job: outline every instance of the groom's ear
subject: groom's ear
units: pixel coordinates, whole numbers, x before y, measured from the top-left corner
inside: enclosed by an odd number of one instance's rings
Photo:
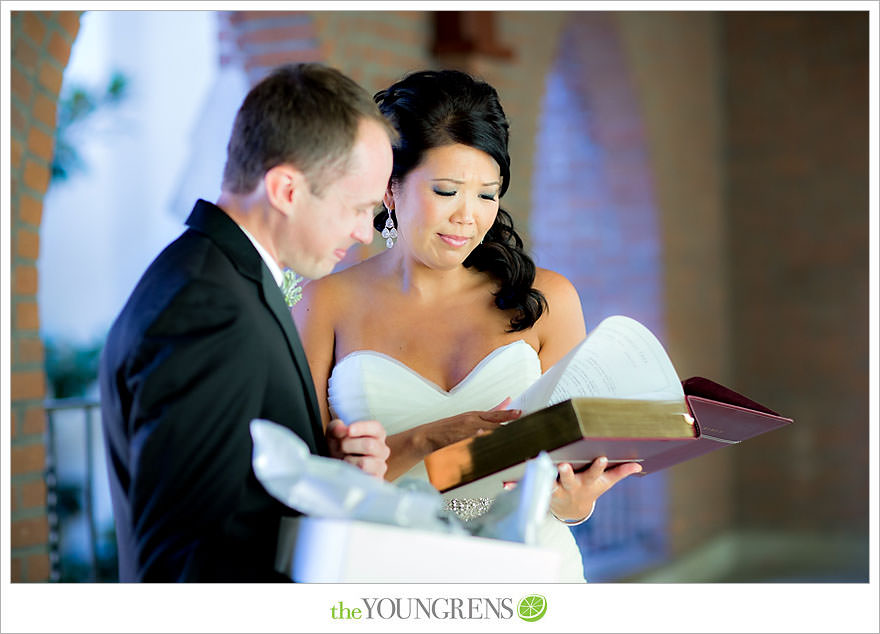
[[[302,193],[302,189],[308,187],[304,175],[298,170],[290,165],[282,164],[269,169],[264,176],[264,184],[267,197],[271,206],[288,216],[293,212],[295,198]]]

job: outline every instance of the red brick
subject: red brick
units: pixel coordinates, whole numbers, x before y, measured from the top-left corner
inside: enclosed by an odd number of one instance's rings
[[[19,490],[20,506],[23,509],[28,509],[40,507],[45,507],[47,503],[47,489],[45,481],[41,479],[30,482],[23,483],[16,486]]]
[[[46,414],[44,408],[40,407],[29,407],[25,412],[20,431],[22,435],[32,435],[43,434],[46,429]]]
[[[245,45],[255,43],[265,43],[306,39],[311,39],[315,37],[315,27],[311,24],[302,24],[257,30],[242,34],[237,39],[239,45]]]
[[[277,18],[287,18],[307,13],[303,11],[235,11],[230,16],[230,22],[236,24],[256,19]]]
[[[26,160],[24,169],[23,182],[26,186],[43,195],[47,190],[50,178],[50,173],[47,166],[32,160]]]
[[[48,521],[46,517],[42,517],[16,520],[12,522],[11,531],[11,545],[13,549],[46,544],[48,541]]]
[[[39,330],[39,314],[36,302],[19,301],[16,305],[14,326],[17,331],[22,332],[31,331],[35,332]]]
[[[62,67],[66,66],[70,55],[71,47],[71,43],[56,32],[53,32],[50,37],[48,48],[50,54]]]
[[[24,13],[22,24],[22,31],[26,34],[38,45],[42,45],[47,31],[47,27],[41,18],[46,13],[42,12],[29,11]]]
[[[23,258],[36,261],[39,256],[39,234],[35,231],[28,229],[20,229],[14,234],[13,241],[14,241],[17,255]],[[13,147],[16,142],[13,139]]]
[[[36,126],[32,126],[29,131],[27,145],[28,149],[37,157],[42,159],[47,162],[51,162],[53,151],[54,140],[47,134],[40,130]]]
[[[286,63],[294,63],[315,61],[321,59],[321,52],[316,48],[276,52],[250,56],[245,63],[246,70],[257,68],[269,68]]]
[[[10,120],[11,128],[14,131],[25,133],[29,126],[28,121],[28,116],[25,110],[13,102],[11,105],[11,116]]]
[[[13,358],[13,364],[22,363],[22,364],[35,363],[42,363],[45,358],[44,348],[42,340],[36,337],[18,339],[15,343],[16,354]]]
[[[36,294],[38,286],[38,275],[36,267],[32,265],[16,265],[13,270],[13,293],[17,295],[25,295],[32,296]]]
[[[11,447],[11,474],[16,475],[34,473],[42,473],[45,467],[45,448],[41,441],[28,445]]]
[[[30,103],[33,92],[31,81],[26,77],[24,73],[20,71],[16,68],[12,68],[11,75],[11,94],[18,98],[26,105]]]
[[[40,200],[26,194],[22,194],[19,198],[19,218],[25,223],[36,227],[40,227],[43,207],[41,198]]]
[[[38,77],[39,83],[49,91],[53,95],[58,95],[63,81],[63,73],[50,63],[45,61],[41,63]]]
[[[16,583],[22,582],[26,580],[23,574],[23,568],[24,557],[19,555],[19,556],[12,555],[10,559],[11,569],[11,582]]]
[[[10,166],[13,171],[20,168],[23,152],[23,144],[18,140],[13,138],[10,139],[11,149],[11,159]]]
[[[79,29],[81,12],[75,11],[59,11],[54,13],[54,17],[56,21],[66,32],[71,39],[71,40],[75,39]]]
[[[49,580],[50,566],[49,557],[47,553],[33,554],[28,556],[26,561],[27,571],[27,577],[29,582],[45,582]]]
[[[36,120],[42,123],[53,130],[57,123],[56,119],[57,105],[55,101],[42,94],[37,94],[34,103],[32,113]]]
[[[11,384],[10,395],[12,401],[21,400],[25,400],[40,399],[46,397],[46,388],[45,375],[43,371],[15,371],[11,373]]]

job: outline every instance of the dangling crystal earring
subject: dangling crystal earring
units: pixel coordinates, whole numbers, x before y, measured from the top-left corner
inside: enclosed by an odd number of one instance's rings
[[[398,234],[391,216],[391,210],[386,207],[386,211],[388,215],[386,220],[385,227],[381,233],[382,237],[386,239],[386,248],[391,249],[394,245],[394,240],[398,238]]]

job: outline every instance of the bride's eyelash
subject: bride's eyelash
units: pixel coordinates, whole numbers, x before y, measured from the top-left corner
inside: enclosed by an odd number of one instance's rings
[[[458,191],[452,190],[453,191],[442,190],[435,188],[433,190],[435,194],[446,197],[450,197],[455,195]],[[490,201],[496,201],[497,199],[494,194],[481,194],[480,198]]]

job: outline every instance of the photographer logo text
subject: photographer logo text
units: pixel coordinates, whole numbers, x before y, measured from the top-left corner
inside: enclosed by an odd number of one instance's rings
[[[533,622],[542,618],[548,609],[546,599],[540,595],[529,595],[516,602],[511,597],[428,597],[424,598],[410,597],[362,597],[359,602],[347,603],[340,600],[331,606],[330,615],[333,620],[388,620],[392,619],[409,620],[509,620],[516,616],[527,622]]]

